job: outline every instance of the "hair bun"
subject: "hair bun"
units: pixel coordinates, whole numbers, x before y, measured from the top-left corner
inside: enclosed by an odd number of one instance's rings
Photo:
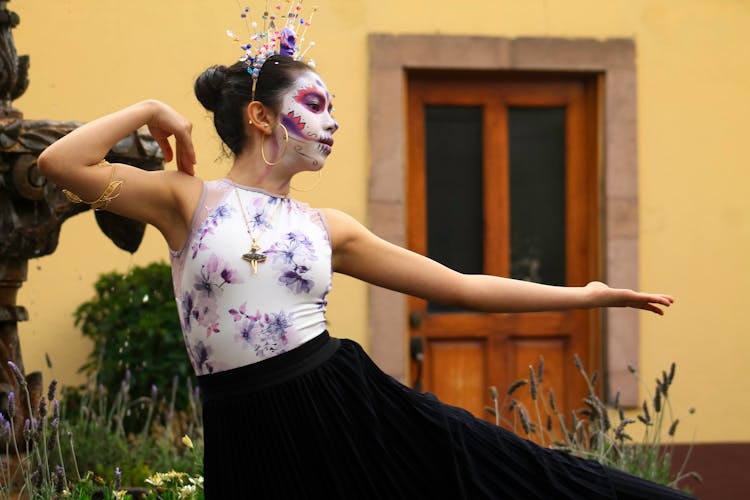
[[[195,94],[200,103],[209,111],[214,112],[217,107],[227,80],[227,67],[222,65],[216,65],[208,68],[197,78],[194,87]]]

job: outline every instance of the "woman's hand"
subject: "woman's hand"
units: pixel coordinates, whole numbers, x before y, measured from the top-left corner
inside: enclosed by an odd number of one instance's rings
[[[585,290],[590,296],[592,307],[629,307],[649,311],[661,315],[665,314],[662,307],[669,307],[674,301],[673,297],[665,294],[651,294],[638,292],[628,289],[619,289],[611,288],[603,283],[594,281],[586,285]]]
[[[178,170],[194,176],[194,166],[196,162],[195,153],[191,137],[192,127],[191,122],[169,106],[159,101],[152,101],[153,113],[147,123],[148,130],[162,150],[166,162],[172,161],[174,154],[172,147],[168,139],[171,135],[175,137],[176,162]]]

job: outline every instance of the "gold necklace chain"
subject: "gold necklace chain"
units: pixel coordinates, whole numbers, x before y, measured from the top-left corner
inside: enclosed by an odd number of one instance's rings
[[[260,251],[260,247],[257,242],[264,233],[269,221],[274,219],[280,208],[283,202],[282,198],[277,199],[277,206],[271,217],[262,222],[262,229],[256,238],[252,233],[248,218],[240,197],[239,191],[235,185],[233,185],[242,216],[244,220],[247,232],[251,239],[251,246],[248,252],[242,255],[243,259],[250,263],[254,274],[257,274],[257,268],[259,263],[265,262],[267,257],[265,253]],[[263,213],[265,214],[265,209]]]

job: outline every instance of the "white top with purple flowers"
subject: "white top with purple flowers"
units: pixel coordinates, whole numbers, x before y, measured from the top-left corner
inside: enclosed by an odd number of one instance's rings
[[[183,248],[171,254],[173,282],[184,339],[196,374],[201,375],[219,372],[257,362],[290,350],[322,333],[326,328],[325,315],[326,297],[331,287],[331,249],[329,233],[321,212],[295,200],[235,184],[227,179],[204,182],[202,197],[193,218],[191,232]],[[253,274],[251,265],[241,257],[249,250],[251,242],[233,185],[237,188],[251,230],[267,260],[258,265],[257,274]]]

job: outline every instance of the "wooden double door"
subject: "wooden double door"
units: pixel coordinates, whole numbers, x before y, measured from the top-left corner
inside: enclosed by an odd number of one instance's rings
[[[460,74],[427,72],[408,75],[408,247],[461,272],[490,274],[556,285],[581,286],[599,277],[599,188],[597,141],[597,80],[595,76],[548,74]],[[587,387],[572,361],[576,353],[590,372],[601,367],[599,314],[588,310],[513,314],[489,314],[458,310],[411,297],[408,303],[410,334],[423,348],[422,367],[412,360],[411,380],[448,403],[463,407],[480,417],[495,420],[484,408],[490,403],[489,386],[496,386],[501,394],[517,379],[529,379],[529,364],[537,370],[541,356],[544,360],[544,386],[553,388],[559,409],[566,412],[580,406]],[[513,396],[529,404],[528,391]]]

